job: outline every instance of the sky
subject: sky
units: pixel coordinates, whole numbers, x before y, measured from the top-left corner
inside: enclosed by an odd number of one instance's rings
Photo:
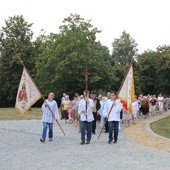
[[[102,31],[101,33],[97,35],[97,39],[104,45],[108,47],[111,52],[112,48],[112,43],[115,38],[119,38],[124,30],[131,35],[132,38],[136,41],[138,45],[139,53],[141,53],[148,49],[152,50],[156,50],[159,45],[170,45],[170,4],[170,0],[1,0],[0,9],[0,27],[5,26],[5,22],[10,16],[19,15],[23,15],[24,19],[29,23],[34,23],[32,29],[37,37],[40,33],[41,29],[45,30],[47,34],[52,33],[60,33],[58,28],[62,23],[63,19],[67,17],[72,13],[74,14],[78,14],[86,20],[91,20],[92,25]]]

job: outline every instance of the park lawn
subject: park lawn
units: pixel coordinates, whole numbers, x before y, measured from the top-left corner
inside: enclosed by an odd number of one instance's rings
[[[40,119],[42,116],[42,112],[40,108],[32,108],[31,111],[26,112],[28,113],[22,114],[19,112],[14,108],[0,108],[0,120],[25,120],[36,119]]]
[[[170,116],[167,117],[162,119],[161,119],[155,122],[151,123],[151,129],[156,133],[159,135],[164,136],[162,137],[170,138]]]

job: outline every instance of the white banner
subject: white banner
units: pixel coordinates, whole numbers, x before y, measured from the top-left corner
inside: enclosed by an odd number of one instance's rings
[[[125,78],[122,86],[119,92],[118,97],[121,100],[125,102],[126,102],[127,106],[128,106],[128,110],[131,111],[131,105],[133,101],[135,98],[134,82],[133,73],[133,69],[132,64]]]
[[[15,108],[21,112],[21,113],[25,113],[35,102],[41,98],[41,95],[39,91],[33,81],[26,69],[24,67],[23,71],[19,86],[17,94]]]

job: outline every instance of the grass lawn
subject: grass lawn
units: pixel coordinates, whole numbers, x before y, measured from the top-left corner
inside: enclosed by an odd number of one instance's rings
[[[170,116],[167,117],[162,119],[161,119],[155,122],[151,123],[151,129],[156,133],[159,135],[164,136],[162,137],[170,138]]]
[[[23,114],[19,113],[15,108],[0,108],[0,120],[25,120],[36,119],[40,119],[42,115],[42,112],[40,108],[32,108],[31,111],[26,112],[28,113]]]

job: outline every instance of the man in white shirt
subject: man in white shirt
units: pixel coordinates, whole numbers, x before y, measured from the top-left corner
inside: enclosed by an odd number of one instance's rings
[[[39,140],[44,143],[46,138],[47,129],[49,126],[49,133],[48,138],[49,136],[49,141],[52,141],[53,135],[53,122],[54,124],[55,119],[59,119],[59,117],[58,106],[55,100],[54,99],[55,94],[52,92],[50,92],[48,96],[48,99],[46,99],[42,106],[43,116],[42,114],[43,129],[42,138]],[[52,115],[53,112],[54,115]],[[52,111],[52,113],[50,112]],[[51,108],[51,111],[50,110]]]
[[[93,100],[89,98],[89,91],[84,91],[84,97],[79,103],[78,112],[80,116],[81,126],[81,143],[80,143],[81,145],[85,144],[85,130],[87,130],[87,139],[86,144],[89,144],[91,140],[92,128],[92,121],[94,120],[93,113],[93,109],[94,105]]]
[[[110,144],[113,140],[113,127],[114,129],[114,142],[112,143],[117,143],[118,138],[119,126],[120,116],[120,112],[122,109],[123,108],[120,100],[116,98],[116,92],[111,92],[110,95],[111,99],[107,101],[107,102],[104,109],[103,114],[104,117],[108,118],[109,132],[109,139],[108,143]]]

